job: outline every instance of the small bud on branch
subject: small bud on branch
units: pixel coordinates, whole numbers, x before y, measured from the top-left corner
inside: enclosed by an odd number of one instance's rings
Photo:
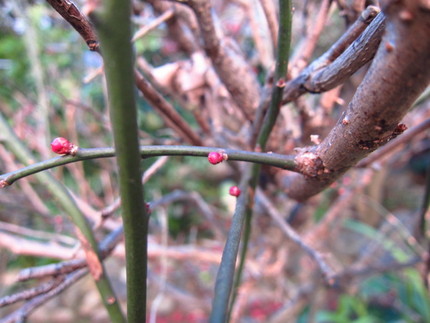
[[[236,186],[232,186],[231,188],[230,186],[229,193],[231,195],[237,197],[239,197],[241,193],[241,190]]]
[[[210,152],[208,156],[208,161],[212,164],[214,165],[220,163],[228,158],[225,157],[228,155],[217,152]]]
[[[68,140],[62,137],[56,137],[51,143],[51,149],[54,153],[66,155],[72,155],[72,156],[76,155],[78,148],[79,147],[73,144]]]

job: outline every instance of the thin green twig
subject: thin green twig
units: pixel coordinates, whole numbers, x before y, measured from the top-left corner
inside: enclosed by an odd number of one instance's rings
[[[282,94],[286,81],[288,66],[291,38],[292,9],[291,0],[279,0],[279,17],[278,46],[274,85],[272,92],[271,101],[269,108],[263,122],[261,129],[257,138],[257,149],[263,151],[275,124],[282,104]],[[252,207],[253,203],[249,203],[247,208],[244,209],[245,215],[243,239],[238,269],[234,281],[233,294],[231,298],[228,320],[230,318],[232,309],[237,296],[238,288],[240,284],[246,258],[248,244],[251,234],[251,223],[253,211]],[[255,163],[252,167],[252,174],[246,194],[252,194],[253,199],[260,175],[261,169],[261,165]]]
[[[137,113],[134,78],[134,58],[131,41],[132,34],[130,17],[131,9],[131,2],[120,0],[108,0],[103,2],[102,8],[94,13],[93,18],[100,40],[100,47],[103,55],[109,102],[110,117],[111,117],[118,169],[124,228],[126,259],[127,287],[127,315],[129,323],[142,323],[146,321],[147,271],[147,243],[148,219],[145,208],[143,187],[141,183],[141,159],[138,138]]]
[[[217,151],[225,153],[228,157],[228,160],[251,162],[277,167],[293,171],[297,171],[294,156],[284,155],[272,153],[260,153],[229,149],[225,149],[214,147],[186,146],[164,146],[140,146],[140,157],[145,158],[164,156],[186,156],[207,157],[210,152]],[[55,157],[45,161],[35,163],[26,167],[4,174],[0,176],[0,188],[10,185],[20,179],[48,169],[80,161],[102,158],[115,157],[115,148],[92,148],[88,149],[80,148],[75,156],[67,155]]]
[[[217,275],[215,287],[215,291],[210,318],[210,323],[227,322],[228,318],[228,308],[233,282],[236,262],[242,231],[244,221],[247,207],[250,202],[250,194],[242,194],[238,199],[235,212],[233,217],[231,226],[223,252],[221,263]],[[247,171],[243,176],[240,185],[241,188],[246,188],[249,184],[248,182],[250,178],[250,167],[247,167]]]
[[[258,137],[257,143],[263,151],[265,149],[266,143],[277,119],[282,103],[282,91],[285,86],[288,66],[291,38],[291,9],[292,11],[291,0],[280,0],[279,3],[280,9],[278,39],[279,46],[277,52],[277,57],[275,74],[274,85],[272,92],[271,103]]]

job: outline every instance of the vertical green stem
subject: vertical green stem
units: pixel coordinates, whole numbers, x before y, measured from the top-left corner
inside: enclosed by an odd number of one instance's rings
[[[282,97],[282,92],[285,85],[288,66],[290,48],[291,38],[291,26],[292,18],[291,13],[292,9],[291,4],[291,0],[279,0],[280,11],[279,20],[278,43],[277,58],[274,82],[274,86],[272,92],[271,103],[262,126],[262,128],[258,137],[257,143],[263,151],[267,142],[267,141],[277,119],[281,105]]]
[[[228,236],[223,252],[221,263],[218,272],[215,287],[215,291],[210,318],[210,323],[227,322],[228,320],[228,308],[233,282],[236,262],[246,210],[250,201],[250,194],[242,194],[238,199],[230,230]],[[241,188],[248,186],[250,177],[250,167],[247,167],[240,184]]]
[[[146,321],[146,290],[147,268],[147,217],[144,204],[143,188],[141,184],[141,175],[137,120],[137,108],[135,100],[134,73],[134,58],[131,41],[131,23],[130,19],[131,7],[131,1],[115,0],[105,0],[103,4],[103,8],[94,14],[93,19],[100,38],[101,50],[104,60],[110,110],[117,159],[125,239],[127,275],[127,309],[128,323],[141,323]]]
[[[291,0],[279,0],[279,20],[278,43],[277,58],[275,74],[270,106],[264,120],[259,134],[257,140],[257,148],[264,151],[268,139],[278,117],[282,101],[282,96],[283,88],[285,84],[287,75],[291,38],[292,11]],[[232,308],[237,296],[237,292],[240,282],[246,258],[248,242],[251,234],[251,222],[253,211],[251,202],[245,210],[245,224],[243,236],[243,242],[241,250],[239,264],[234,283],[233,295],[232,296],[228,318],[230,318]],[[252,166],[252,174],[247,194],[254,194],[260,174],[261,169],[261,165],[256,164]]]

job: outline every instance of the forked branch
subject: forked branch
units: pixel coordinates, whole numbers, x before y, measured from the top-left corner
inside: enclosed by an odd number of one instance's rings
[[[399,123],[417,97],[426,87],[430,81],[430,11],[420,7],[420,1],[387,1],[383,9],[387,20],[386,32],[382,40],[372,64],[362,83],[357,90],[347,109],[327,137],[320,145],[305,149],[295,158],[306,167],[307,176],[296,176],[284,183],[289,196],[298,200],[304,200],[320,192],[343,174],[360,160],[401,133],[406,128]]]

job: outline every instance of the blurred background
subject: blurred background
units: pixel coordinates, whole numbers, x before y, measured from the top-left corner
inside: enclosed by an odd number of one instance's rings
[[[430,322],[430,301],[427,288],[426,239],[418,239],[417,228],[422,215],[430,161],[430,102],[428,89],[413,106],[403,122],[410,129],[420,125],[425,128],[407,141],[393,145],[389,153],[363,167],[349,170],[344,177],[320,194],[301,204],[289,199],[275,180],[283,172],[265,167],[256,196],[251,236],[243,278],[231,316],[233,322]],[[77,32],[43,1],[4,1],[0,3],[0,113],[32,153],[36,162],[55,156],[50,150],[51,139],[62,136],[84,148],[108,147],[113,145],[106,99],[102,62],[98,54],[89,51]],[[143,160],[145,193],[151,209],[149,240],[149,322],[206,322],[211,305],[215,277],[236,202],[228,193],[230,186],[238,184],[243,163],[229,162],[212,167],[203,157],[162,157]],[[133,24],[138,38],[134,41],[138,68],[173,106],[201,139],[204,145],[246,149],[247,123],[216,76],[199,43],[191,41],[197,32],[194,17],[186,7],[162,1],[134,1],[133,6]],[[0,298],[35,287],[46,279],[16,282],[17,275],[24,268],[41,266],[83,257],[73,226],[49,192],[32,175],[0,191]],[[261,89],[269,82],[274,66],[273,25],[277,4],[269,0],[212,1],[216,25],[225,42],[243,58],[252,69]],[[367,69],[366,65],[341,86],[322,94],[306,94],[282,109],[275,131],[268,145],[273,152],[293,155],[295,147],[314,144],[325,136],[344,110]],[[365,1],[308,1],[294,2],[292,48],[289,72],[292,79],[307,65],[325,52],[360,14]],[[56,168],[49,171],[72,192],[81,210],[97,228],[96,236],[101,240],[121,225],[115,164],[113,159],[96,159]],[[27,322],[108,322],[107,316],[91,277],[86,276],[32,313]],[[139,95],[138,102],[142,145],[167,144],[187,144],[155,109]],[[319,252],[335,274],[331,282],[324,280],[318,267],[302,248],[290,240],[274,219],[279,215],[299,233],[302,240]],[[123,305],[126,300],[123,246],[120,242],[106,262],[108,273]],[[22,162],[2,143],[4,130],[0,128],[0,174],[23,168]],[[21,307],[23,302],[0,308],[0,318]],[[76,5],[85,11],[90,5],[85,1],[76,1]]]

